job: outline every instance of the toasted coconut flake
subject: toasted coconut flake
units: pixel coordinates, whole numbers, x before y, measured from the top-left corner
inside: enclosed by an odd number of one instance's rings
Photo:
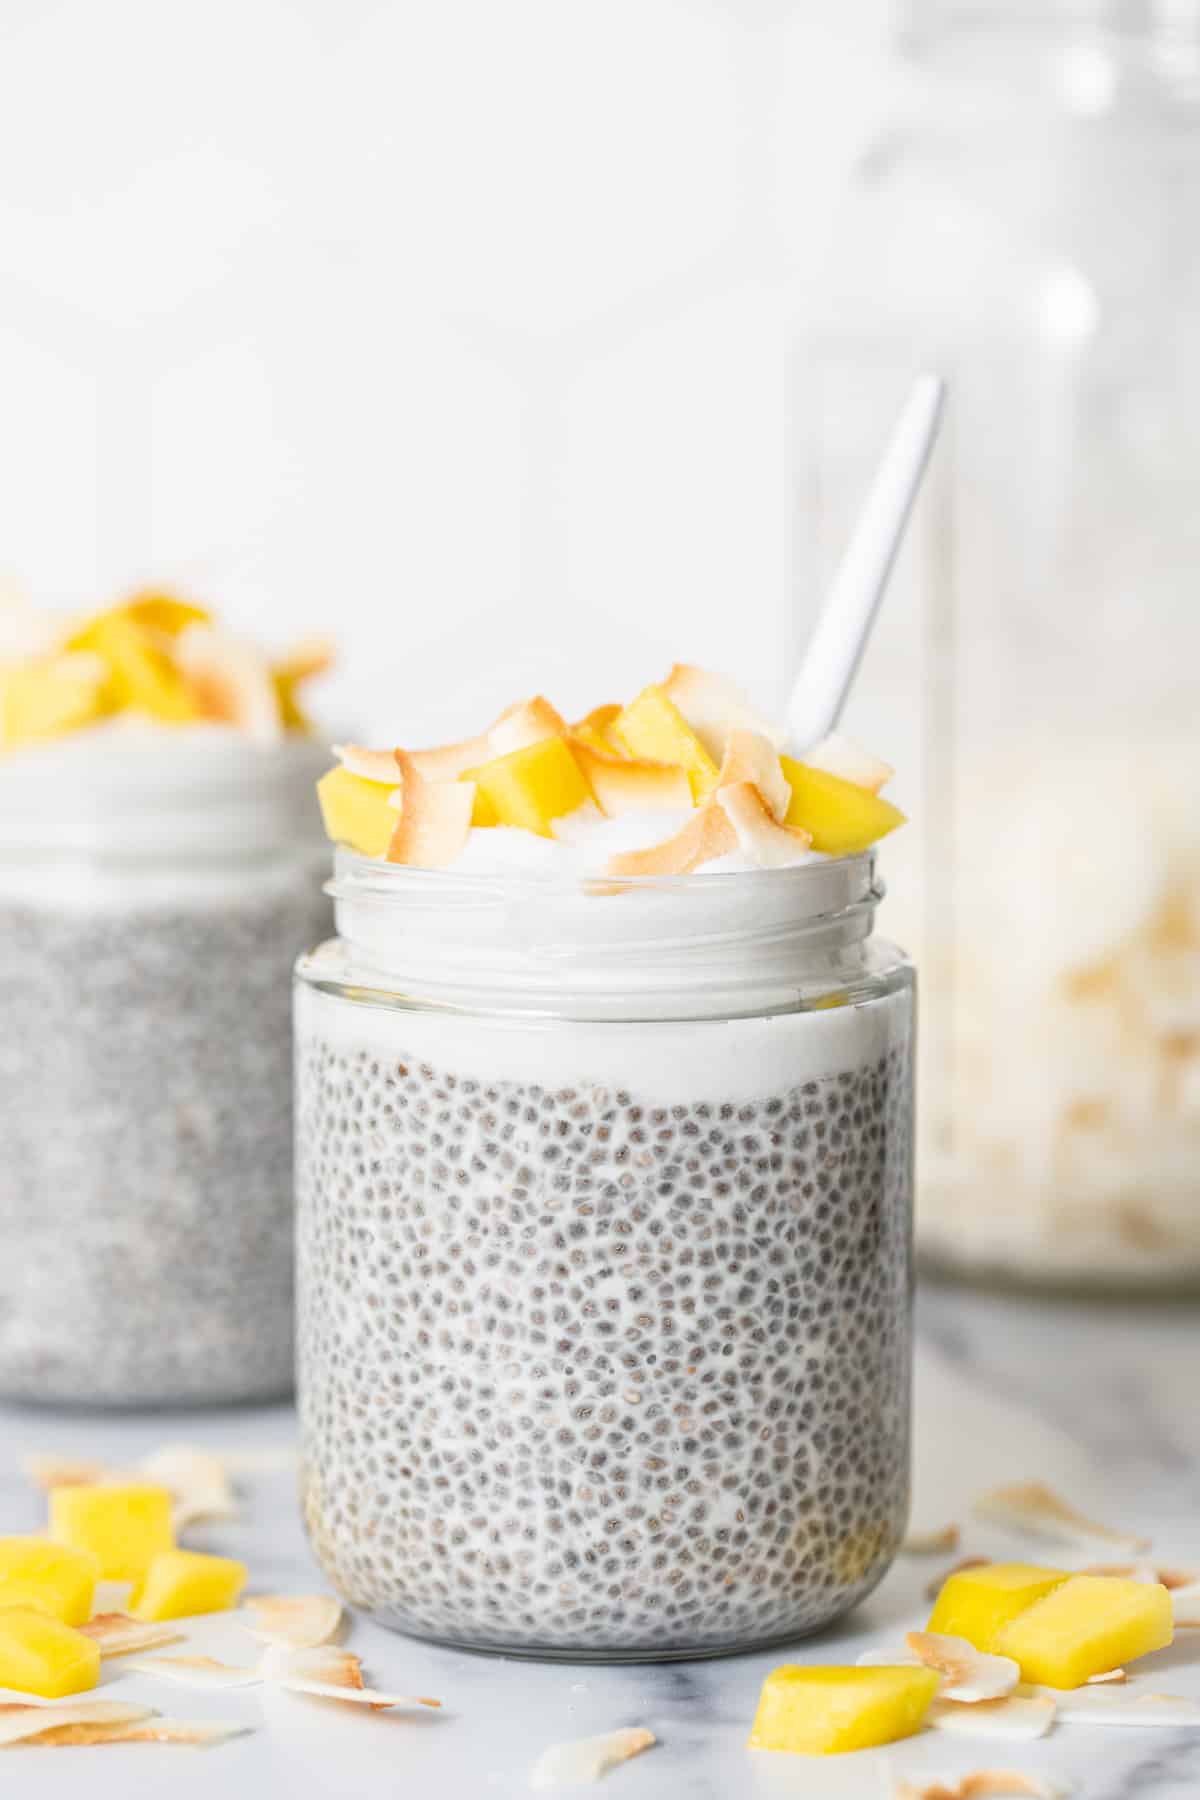
[[[109,1478],[111,1473],[103,1463],[62,1457],[51,1454],[33,1453],[21,1457],[22,1472],[41,1489],[49,1491],[58,1486],[73,1485],[92,1485]]]
[[[964,1702],[938,1697],[932,1702],[926,1722],[934,1729],[951,1734],[1020,1740],[1032,1740],[1045,1734],[1053,1723],[1056,1709],[1055,1698],[1039,1693],[1012,1693],[1000,1698],[975,1702]]]
[[[1148,1583],[1159,1583],[1173,1592],[1196,1585],[1200,1588],[1200,1570],[1170,1566],[1160,1566],[1142,1563],[1094,1563],[1077,1572],[1081,1574],[1126,1578]]]
[[[173,1622],[146,1623],[122,1613],[102,1613],[95,1616],[87,1623],[77,1629],[97,1642],[102,1657],[115,1657],[158,1648],[181,1640],[184,1634],[178,1630]]]
[[[401,814],[387,851],[387,861],[413,867],[434,868],[448,866],[461,851],[470,829],[475,796],[474,781],[431,782],[421,775],[407,752],[395,752],[400,774],[400,787],[389,799]]]
[[[610,858],[606,872],[611,876],[666,876],[691,873],[705,863],[730,853],[737,849],[737,836],[725,810],[711,802],[695,813],[679,831],[659,844],[640,850],[620,853]]]
[[[637,811],[688,812],[693,804],[687,772],[678,766],[627,757],[598,749],[584,739],[570,734],[568,742],[605,817],[614,817]]]
[[[348,772],[363,779],[394,787],[400,784],[400,773],[395,750],[380,750],[352,745],[333,745],[333,751]]]
[[[773,820],[781,822],[788,811],[791,800],[791,789],[783,770],[778,752],[770,739],[761,733],[738,726],[729,732],[718,778],[717,791],[746,782],[756,787]]]
[[[1200,1727],[1200,1701],[1163,1693],[1143,1691],[1133,1686],[1093,1687],[1086,1685],[1074,1690],[1059,1690],[1041,1686],[1022,1688],[1022,1694],[1049,1700],[1056,1706],[1058,1718],[1065,1723],[1171,1728]]]
[[[177,1534],[196,1522],[236,1519],[238,1507],[225,1465],[217,1455],[192,1446],[167,1446],[144,1459],[140,1465],[142,1475],[168,1488],[174,1500],[173,1522]]]
[[[1004,1656],[980,1652],[965,1639],[951,1635],[914,1631],[906,1635],[906,1646],[926,1666],[936,1670],[945,1678],[938,1697],[964,1703],[975,1704],[1003,1697],[1014,1690],[1020,1679],[1020,1668],[1016,1661]]]
[[[1071,1791],[1068,1787],[1057,1785],[1043,1777],[1016,1770],[995,1769],[974,1771],[949,1785],[938,1779],[916,1782],[901,1780],[893,1787],[894,1800],[990,1800],[1010,1796],[1032,1800],[1060,1800]]]
[[[1200,1582],[1171,1589],[1174,1623],[1177,1628],[1188,1629],[1200,1627]]]
[[[892,767],[839,732],[833,732],[805,751],[802,759],[807,766],[818,768],[873,793],[878,793],[896,772]]]
[[[550,738],[568,735],[567,722],[541,694],[508,707],[491,726],[487,735],[490,756],[494,758],[510,754]]]
[[[912,1532],[907,1535],[901,1545],[901,1552],[908,1555],[921,1556],[951,1552],[958,1547],[960,1540],[960,1527],[952,1523],[936,1529]]]
[[[1066,1543],[1108,1542],[1135,1551],[1147,1548],[1150,1540],[1115,1531],[1084,1516],[1042,1482],[1035,1481],[998,1487],[980,1496],[973,1505],[977,1517],[1024,1534]]]
[[[334,1596],[318,1594],[296,1596],[278,1595],[251,1596],[244,1603],[253,1623],[248,1628],[253,1636],[269,1644],[300,1649],[327,1645],[335,1639],[343,1621],[344,1613],[341,1601]]]
[[[445,745],[409,752],[413,766],[426,781],[453,782],[468,771],[489,760],[493,754],[487,732]]]
[[[542,1753],[532,1770],[530,1784],[533,1789],[539,1790],[568,1785],[582,1785],[597,1781],[608,1772],[653,1746],[657,1741],[653,1733],[644,1728],[622,1728],[612,1732],[552,1746]]]
[[[261,1666],[264,1680],[287,1691],[368,1705],[372,1710],[387,1710],[397,1706],[440,1707],[441,1701],[430,1697],[386,1693],[363,1685],[360,1659],[352,1653],[328,1646],[299,1649],[273,1645],[264,1654]]]
[[[935,1600],[947,1580],[953,1575],[962,1571],[978,1567],[987,1566],[993,1559],[982,1556],[969,1556],[961,1559],[927,1584],[924,1591],[926,1599]]]
[[[286,681],[297,683],[313,678],[329,669],[336,659],[336,649],[332,639],[322,634],[314,634],[297,641],[287,653],[275,664],[275,673]]]
[[[205,1748],[252,1729],[242,1722],[196,1721],[173,1720],[150,1715],[142,1721],[108,1726],[100,1724],[63,1727],[40,1735],[35,1741],[36,1745],[84,1746],[117,1743],[177,1744],[197,1748]]]
[[[780,736],[776,728],[755,711],[740,688],[727,678],[692,666],[675,664],[661,687],[719,765],[723,761],[728,735],[737,727],[763,735],[776,746]]]
[[[747,780],[719,787],[715,802],[723,809],[735,832],[738,845],[761,868],[785,867],[804,860],[812,841],[810,834],[802,830],[777,824],[757,785]]]
[[[74,1727],[101,1726],[111,1728],[130,1724],[151,1717],[152,1709],[144,1706],[110,1701],[71,1701],[46,1705],[0,1704],[0,1748],[33,1740]]]
[[[205,1689],[228,1689],[260,1683],[264,1678],[261,1667],[228,1665],[208,1656],[153,1657],[129,1662],[125,1666],[130,1671],[158,1677],[189,1687]]]
[[[1090,1686],[1120,1683],[1125,1683],[1128,1679],[1125,1669],[1121,1668],[1111,1670],[1088,1677],[1085,1686]]]
[[[277,692],[268,661],[255,644],[208,625],[194,624],[186,627],[174,641],[173,656],[203,712],[210,718],[233,725],[257,743],[270,746],[282,740],[283,724]]]

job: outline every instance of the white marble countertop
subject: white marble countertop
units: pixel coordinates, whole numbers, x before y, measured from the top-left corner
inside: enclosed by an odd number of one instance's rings
[[[265,1800],[383,1793],[449,1800],[526,1795],[532,1763],[547,1744],[632,1723],[649,1725],[659,1746],[606,1777],[599,1791],[619,1800],[801,1800],[880,1800],[893,1774],[959,1775],[979,1766],[1019,1767],[1051,1775],[1086,1800],[1195,1800],[1200,1793],[1200,1731],[1059,1725],[1043,1741],[1005,1745],[926,1734],[890,1749],[821,1760],[748,1752],[744,1746],[762,1676],[780,1661],[852,1662],[868,1644],[891,1644],[925,1617],[922,1587],[953,1558],[905,1558],[853,1618],[790,1651],[698,1663],[621,1666],[540,1665],[435,1650],[355,1621],[349,1640],[375,1684],[442,1696],[445,1710],[422,1717],[385,1715],[255,1688],[205,1695],[105,1665],[105,1696],[143,1700],[174,1716],[241,1719],[253,1730],[208,1752],[138,1745],[53,1752],[28,1748],[3,1752],[8,1790],[26,1800],[159,1796]],[[965,1525],[964,1550],[1054,1561],[1056,1553],[968,1523],[969,1497],[998,1481],[1042,1478],[1099,1519],[1152,1536],[1160,1559],[1200,1563],[1200,1335],[1195,1307],[1146,1305],[1132,1310],[990,1298],[944,1290],[925,1293],[919,1306],[914,1526]],[[189,1543],[244,1557],[259,1590],[306,1591],[319,1583],[298,1525],[287,1453],[294,1427],[287,1408],[207,1414],[117,1417],[0,1411],[0,1530],[36,1528],[43,1504],[18,1471],[21,1453],[42,1450],[121,1463],[170,1441],[282,1453],[246,1486],[245,1521],[192,1533]],[[1200,1631],[1137,1666],[1141,1686],[1200,1698]],[[250,1642],[228,1615],[188,1627],[192,1649],[243,1661]]]

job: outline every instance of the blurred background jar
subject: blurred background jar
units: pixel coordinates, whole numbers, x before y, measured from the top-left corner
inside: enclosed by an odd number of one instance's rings
[[[906,13],[907,88],[896,118],[864,156],[842,217],[819,315],[807,316],[797,359],[797,473],[806,581],[822,582],[839,550],[887,423],[915,366],[933,362],[952,380],[951,418],[936,472],[847,724],[920,777],[914,831],[896,837],[885,929],[914,946],[924,975],[918,1240],[928,1264],[973,1275],[1103,1287],[1194,1285],[1200,1276],[1200,239],[1200,8],[1191,2],[915,0]]]

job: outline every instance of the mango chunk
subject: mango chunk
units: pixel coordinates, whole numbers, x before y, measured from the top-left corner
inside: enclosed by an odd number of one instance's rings
[[[0,1536],[0,1608],[34,1609],[72,1626],[84,1624],[91,1616],[99,1565],[93,1553],[33,1537]]]
[[[95,1688],[100,1678],[100,1650],[96,1642],[57,1619],[30,1608],[0,1609],[0,1686],[48,1698],[57,1698]]]
[[[1049,1567],[1016,1563],[995,1563],[951,1574],[942,1586],[926,1628],[931,1632],[963,1637],[980,1651],[994,1652],[999,1632],[1013,1619],[1068,1580],[1068,1572]]]
[[[637,758],[680,766],[687,772],[694,801],[700,805],[715,791],[719,774],[718,765],[670,698],[658,686],[650,685],[629,704],[607,728],[617,739],[622,749]]]
[[[105,664],[90,656],[65,654],[42,658],[0,671],[0,746],[12,747],[68,732],[93,721],[109,709],[108,676]]]
[[[190,624],[212,624],[212,616],[206,609],[163,592],[147,591],[134,596],[122,610],[135,623],[143,628],[169,636],[177,636]]]
[[[470,824],[472,828],[491,828],[500,824],[500,820],[494,804],[480,788],[478,784],[478,768],[465,771],[457,779],[475,783],[475,793]]]
[[[793,795],[783,822],[789,826],[802,828],[811,834],[813,850],[832,856],[855,855],[905,822],[905,815],[890,802],[849,781],[783,755],[780,760]]]
[[[148,1623],[230,1609],[237,1604],[249,1573],[243,1562],[214,1555],[180,1550],[168,1550],[156,1556],[133,1591],[129,1609],[133,1616]]]
[[[1075,1575],[1007,1623],[996,1636],[996,1651],[1019,1662],[1023,1681],[1068,1689],[1082,1686],[1091,1676],[1107,1672],[1173,1642],[1173,1609],[1169,1591],[1161,1583],[1144,1583],[1125,1578]]]
[[[195,722],[204,716],[202,707],[178,669],[154,641],[153,634],[135,620],[126,608],[116,608],[89,621],[70,641],[69,649],[93,651],[109,668],[111,690],[118,706],[144,712],[165,722],[182,723]]]
[[[591,793],[580,767],[563,739],[551,737],[482,764],[473,773],[476,784],[476,804],[480,798],[494,810],[498,824],[519,827],[549,838],[553,821],[569,814],[591,800]]]
[[[935,1670],[912,1667],[815,1667],[786,1665],[771,1672],[765,1680],[749,1742],[752,1748],[813,1754],[840,1753],[885,1744],[919,1731],[942,1677]]]
[[[316,784],[325,830],[331,839],[366,856],[380,857],[385,855],[397,822],[397,812],[389,803],[389,797],[400,785],[399,769],[394,784],[373,781],[354,774],[340,765],[327,772]]]
[[[171,1513],[171,1496],[167,1488],[146,1482],[59,1486],[49,1494],[49,1532],[55,1542],[94,1553],[99,1562],[99,1577],[106,1580],[139,1580],[157,1555],[174,1547]]]

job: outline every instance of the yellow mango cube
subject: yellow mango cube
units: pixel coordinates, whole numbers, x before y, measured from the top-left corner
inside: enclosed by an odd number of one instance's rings
[[[1007,1623],[996,1636],[995,1651],[1020,1663],[1022,1680],[1065,1689],[1080,1687],[1094,1675],[1104,1673],[1173,1642],[1173,1611],[1170,1593],[1162,1584],[1139,1582],[1124,1578],[1080,1575],[1072,1577]]]
[[[993,1652],[999,1632],[1012,1620],[1068,1580],[1068,1572],[1053,1568],[1019,1563],[995,1563],[950,1574],[941,1588],[927,1626],[927,1631],[964,1638],[980,1651]]]
[[[37,1610],[73,1626],[85,1623],[91,1616],[99,1565],[93,1553],[33,1537],[0,1536],[0,1608],[16,1607]]]
[[[0,669],[0,747],[13,747],[65,733],[92,722],[109,709],[108,677],[105,665],[90,657],[62,654]]]
[[[634,757],[683,767],[687,774],[694,801],[700,805],[715,791],[719,772],[715,761],[668,695],[658,686],[650,685],[623,710],[609,728],[623,749]]]
[[[119,707],[140,711],[165,722],[188,723],[201,719],[204,711],[178,669],[155,641],[153,633],[136,621],[125,608],[116,608],[89,621],[70,642],[69,648],[93,651],[109,668],[111,690]]]
[[[148,1623],[225,1610],[236,1606],[246,1582],[248,1571],[243,1562],[214,1555],[175,1549],[163,1552],[154,1558],[132,1594],[129,1609],[133,1616]]]
[[[339,765],[326,773],[317,783],[317,792],[326,832],[332,840],[367,856],[380,857],[385,855],[400,815],[389,803],[389,797],[400,785],[399,769],[394,785],[366,779]]]
[[[890,802],[849,781],[784,755],[779,758],[792,795],[784,821],[787,826],[805,829],[811,836],[813,849],[829,856],[855,855],[905,822],[905,815]]]
[[[95,1688],[100,1678],[100,1650],[95,1641],[57,1619],[30,1608],[0,1609],[0,1686],[48,1698],[58,1698]]]
[[[562,738],[550,737],[485,763],[473,771],[478,806],[480,797],[494,811],[497,823],[521,828],[549,838],[553,821],[575,811],[591,799],[591,792],[578,763]]]
[[[135,624],[166,636],[177,636],[190,624],[212,624],[211,614],[204,608],[162,592],[148,591],[137,595],[121,609]]]
[[[478,785],[478,768],[473,768],[464,772],[458,779],[475,783],[475,793],[470,824],[472,828],[492,828],[501,823],[495,807],[491,801]]]
[[[912,1667],[817,1667],[786,1665],[771,1672],[764,1682],[749,1742],[751,1748],[812,1754],[832,1754],[872,1747],[904,1738],[919,1730],[942,1679],[935,1670]]]
[[[53,1541],[94,1553],[99,1562],[99,1577],[106,1580],[139,1580],[155,1557],[174,1546],[169,1489],[150,1483],[103,1483],[54,1487],[49,1496],[49,1532]]]
[[[307,734],[313,730],[311,721],[300,705],[296,694],[302,678],[286,668],[278,667],[271,670],[271,677],[280,711],[280,718],[285,730]]]

